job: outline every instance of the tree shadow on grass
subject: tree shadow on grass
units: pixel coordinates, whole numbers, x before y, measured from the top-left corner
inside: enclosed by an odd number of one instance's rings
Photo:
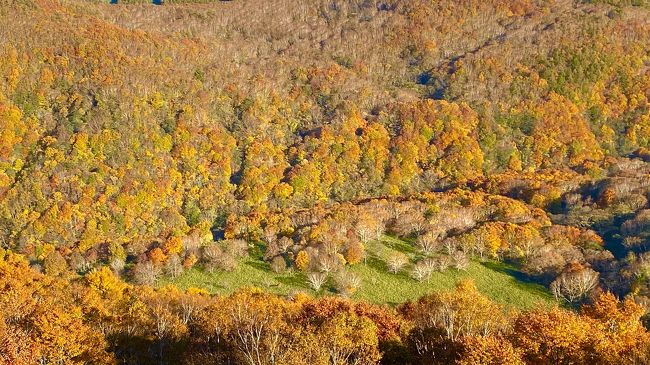
[[[479,264],[493,271],[505,274],[515,279],[513,285],[518,288],[529,292],[533,292],[541,295],[550,297],[551,295],[546,287],[523,273],[508,265],[503,263],[491,261],[486,261]]]
[[[393,250],[401,252],[405,254],[412,255],[418,254],[415,248],[412,243],[413,239],[401,239],[396,237],[390,236],[385,236],[380,240],[385,246]]]
[[[380,257],[376,255],[369,255],[365,263],[366,266],[374,270],[379,271],[386,274],[395,279],[401,281],[416,281],[409,273],[409,265],[407,265],[403,268],[397,273],[390,272],[387,264],[385,260]]]
[[[480,262],[481,265],[493,271],[505,274],[510,276],[522,282],[526,283],[530,283],[539,284],[523,273],[508,265],[500,262],[489,261]]]
[[[249,261],[245,262],[245,264],[258,270],[266,271],[270,271],[270,265],[267,263],[263,261],[259,261],[255,260],[256,261]]]
[[[410,274],[412,273],[412,269],[407,266],[406,267],[402,269],[397,273],[396,274],[390,273],[393,275],[397,277],[401,280],[413,282],[419,282]],[[434,272],[432,275],[432,279],[434,278],[433,274],[435,274]]]
[[[266,245],[263,244],[259,242],[254,242],[250,248],[249,246],[248,254],[252,259],[260,261],[263,261],[264,253],[266,250]]]
[[[384,260],[383,260],[379,257],[375,255],[368,255],[368,256],[365,261],[365,265],[370,268],[379,271],[386,271],[389,269],[388,268]]]
[[[278,282],[288,286],[303,289],[310,289],[308,285],[306,283],[305,279],[303,275],[286,275],[284,276],[280,276],[275,279]]]

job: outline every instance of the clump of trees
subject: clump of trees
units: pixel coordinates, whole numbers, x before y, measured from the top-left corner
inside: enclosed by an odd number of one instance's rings
[[[626,363],[644,363],[650,355],[650,334],[642,325],[643,308],[631,299],[620,300],[610,293],[597,294],[578,312],[557,307],[511,312],[482,295],[471,281],[460,281],[454,291],[434,293],[401,305],[396,309],[334,297],[313,298],[299,293],[290,298],[284,298],[253,288],[243,288],[228,296],[211,295],[200,289],[179,290],[174,287],[153,288],[125,283],[107,267],[92,271],[82,279],[71,280],[54,277],[35,271],[21,255],[2,250],[0,259],[0,362],[11,364],[47,362],[109,364],[136,362],[170,362],[186,364],[235,362],[254,365],[271,363],[294,364],[377,364],[436,364],[441,363],[478,364],[483,362],[530,364],[567,362]],[[341,283],[342,290],[349,290],[352,278],[348,276]]]
[[[464,189],[455,189],[447,192],[418,194],[408,199],[373,199],[357,204],[347,203],[298,211],[286,217],[286,212],[270,213],[266,216],[231,217],[227,223],[232,237],[251,240],[260,240],[266,244],[264,257],[276,271],[284,271],[285,267],[306,273],[307,284],[317,291],[330,279],[332,286],[345,280],[337,280],[349,267],[365,262],[367,255],[377,256],[385,263],[386,270],[394,274],[406,272],[417,281],[428,282],[433,273],[449,270],[468,270],[472,260],[497,260],[509,263],[531,278],[551,287],[558,298],[565,300],[567,276],[576,266],[592,273],[589,287],[579,296],[581,300],[601,284],[600,278],[607,279],[615,260],[612,254],[603,248],[603,239],[593,230],[552,223],[544,211],[510,198]],[[367,252],[367,248],[387,234],[396,236],[412,244],[414,251],[408,255],[392,249],[385,252]],[[333,289],[339,293],[347,290]]]

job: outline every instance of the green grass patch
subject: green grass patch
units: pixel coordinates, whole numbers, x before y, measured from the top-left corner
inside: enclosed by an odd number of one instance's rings
[[[267,263],[250,258],[239,263],[233,271],[215,271],[211,273],[200,268],[193,268],[185,272],[180,276],[174,279],[167,277],[160,281],[158,285],[161,286],[172,284],[184,289],[192,287],[205,289],[212,293],[229,294],[241,287],[253,286],[262,288],[269,292],[281,295],[288,295],[300,291],[311,292],[302,273],[290,272],[279,274],[271,272]]]
[[[362,287],[351,298],[381,304],[396,305],[436,291],[451,290],[460,279],[472,278],[480,291],[493,300],[509,307],[526,309],[540,304],[545,305],[552,303],[553,299],[547,289],[541,285],[529,282],[513,267],[499,262],[472,262],[466,271],[451,269],[441,273],[436,271],[428,281],[419,282],[409,276],[410,267],[397,274],[388,273],[383,258],[393,251],[404,252],[412,260],[419,259],[420,255],[409,242],[386,236],[379,241],[368,244],[367,250],[369,254],[365,261],[348,269],[360,276],[362,280]],[[250,257],[240,263],[235,270],[228,272],[221,271],[210,273],[199,268],[189,270],[176,279],[165,278],[158,285],[174,284],[183,289],[191,287],[203,288],[213,293],[228,294],[241,287],[256,286],[275,294],[286,295],[302,291],[318,296],[336,294],[330,281],[317,294],[307,286],[304,273],[294,272],[279,274],[271,272],[267,263],[263,262],[258,252],[254,252]]]
[[[472,262],[466,271],[451,269],[441,272],[435,272],[428,281],[419,282],[410,277],[407,272],[401,272],[397,274],[390,273],[376,265],[357,265],[351,269],[363,278],[363,284],[360,290],[355,294],[355,298],[371,302],[395,305],[408,300],[412,300],[433,292],[453,289],[458,281],[467,278],[473,279],[480,291],[494,301],[511,307],[524,308],[531,308],[539,304],[550,304],[554,299],[542,285],[524,282],[508,272],[512,269],[506,265],[499,263],[484,263]],[[495,269],[495,266],[503,266],[503,269]]]

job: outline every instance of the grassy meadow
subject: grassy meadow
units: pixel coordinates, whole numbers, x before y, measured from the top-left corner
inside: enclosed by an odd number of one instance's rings
[[[506,264],[492,261],[480,262],[473,260],[467,270],[462,271],[451,268],[443,272],[434,272],[429,280],[420,282],[412,278],[408,267],[398,274],[389,273],[383,258],[393,250],[404,252],[413,261],[418,258],[418,254],[408,242],[385,235],[380,241],[368,244],[367,249],[368,254],[364,262],[348,268],[362,278],[362,285],[351,299],[362,300],[380,304],[396,305],[405,301],[415,299],[430,292],[452,289],[456,282],[464,278],[472,278],[480,291],[495,301],[514,308],[530,308],[540,304],[550,304],[553,300],[548,290],[541,285],[525,281],[517,270]],[[337,295],[330,280],[317,293],[310,288],[303,273],[293,270],[278,274],[271,271],[268,263],[261,260],[261,251],[254,249],[250,256],[238,264],[235,270],[228,272],[222,271],[208,272],[199,267],[187,271],[175,279],[167,278],[160,281],[160,285],[172,284],[184,289],[191,287],[203,288],[213,293],[228,294],[241,287],[248,286],[255,286],[280,295],[288,295],[298,292],[305,292],[315,296],[324,295]]]

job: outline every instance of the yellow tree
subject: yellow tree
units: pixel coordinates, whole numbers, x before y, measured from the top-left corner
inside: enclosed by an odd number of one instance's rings
[[[57,363],[79,365],[91,363],[100,364],[114,364],[114,357],[106,352],[107,345],[102,334],[89,326],[84,320],[82,308],[75,301],[67,282],[40,274],[32,270],[23,257],[0,250],[0,318],[4,320],[0,327],[0,336],[5,336],[0,346],[15,363],[27,363],[36,358],[38,363]],[[6,354],[2,353],[0,359]]]
[[[602,293],[593,302],[582,309],[582,315],[596,320],[595,327],[603,334],[593,339],[598,341],[595,347],[601,363],[633,363],[649,353],[643,353],[650,348],[650,334],[640,320],[645,313],[645,309],[631,298],[620,301],[611,293]]]
[[[265,293],[258,289],[249,288],[240,290],[228,297],[218,298],[197,316],[193,324],[199,335],[204,338],[208,351],[215,352],[235,350],[225,355],[233,361],[253,365],[263,365],[281,363],[283,358],[287,355],[291,341],[287,341],[291,334],[290,318],[297,308],[294,304],[274,295]]]
[[[462,348],[462,343],[465,337],[498,335],[506,328],[507,320],[502,307],[492,302],[480,293],[472,281],[465,280],[458,283],[455,291],[430,294],[421,298],[416,303],[406,303],[400,310],[405,317],[411,323],[412,328],[408,336],[408,340],[415,354],[422,358],[431,358],[441,362],[450,361],[456,357]]]
[[[370,319],[358,316],[352,313],[339,312],[340,313],[322,323],[316,330],[320,346],[322,346],[329,356],[329,363],[338,365],[369,364],[377,364],[381,358],[378,346],[377,327]]]
[[[519,351],[506,339],[500,336],[494,336],[469,336],[464,338],[458,361],[455,364],[462,365],[524,365],[525,363],[522,359]]]
[[[586,364],[594,353],[594,346],[599,340],[593,337],[593,320],[586,320],[573,312],[555,307],[549,310],[545,309],[539,309],[521,314],[515,319],[511,341],[522,353],[527,363],[540,364]]]
[[[306,271],[309,266],[310,260],[309,254],[306,251],[302,250],[296,255],[295,262],[295,264],[298,269],[302,271]]]

